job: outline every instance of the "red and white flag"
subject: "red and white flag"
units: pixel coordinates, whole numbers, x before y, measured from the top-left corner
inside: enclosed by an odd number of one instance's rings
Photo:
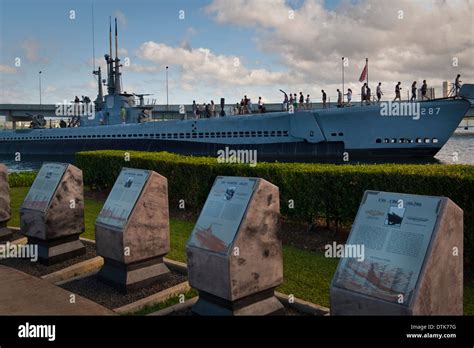
[[[367,62],[362,72],[359,79],[359,82],[364,82],[366,80],[367,76]]]

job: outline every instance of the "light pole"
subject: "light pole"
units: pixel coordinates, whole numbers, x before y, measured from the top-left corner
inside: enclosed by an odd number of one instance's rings
[[[41,78],[42,71],[39,71],[39,91],[40,101],[40,105],[42,105],[42,93]]]
[[[168,86],[168,68],[170,67],[166,66],[166,95],[167,107],[167,111],[169,111],[169,101],[168,97],[169,99]]]

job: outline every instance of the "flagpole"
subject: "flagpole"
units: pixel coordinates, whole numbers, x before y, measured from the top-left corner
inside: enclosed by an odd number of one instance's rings
[[[344,57],[342,57],[342,95],[343,97],[342,102],[344,106]]]
[[[368,65],[368,58],[366,58],[366,68],[367,66],[366,71],[366,76],[367,88],[369,85],[369,80],[368,75],[369,77],[368,70],[369,72]]]

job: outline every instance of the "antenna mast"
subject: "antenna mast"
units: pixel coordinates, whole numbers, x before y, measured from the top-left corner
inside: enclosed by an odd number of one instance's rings
[[[112,51],[112,33],[111,22],[111,18],[109,15],[109,54],[105,54],[105,58],[107,65],[107,89],[108,95],[113,95],[115,86],[114,79]]]
[[[93,71],[95,71],[95,36],[94,19],[94,6],[93,4],[91,5],[92,9],[92,44],[93,62]]]
[[[115,77],[114,76],[115,84],[115,94],[121,94],[122,92],[120,77],[121,73],[120,72],[120,60],[118,57],[118,37],[117,22],[117,18],[115,18],[115,54],[116,52],[115,61],[115,71],[114,69]]]
[[[111,59],[112,57],[112,35],[111,22],[111,18],[109,15],[109,55]]]

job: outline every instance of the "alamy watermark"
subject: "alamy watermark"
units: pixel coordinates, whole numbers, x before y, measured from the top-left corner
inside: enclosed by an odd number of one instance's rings
[[[365,246],[362,244],[337,244],[336,242],[332,242],[334,243],[325,245],[325,257],[330,258],[354,258],[361,262],[365,261]]]
[[[18,330],[18,338],[45,338],[49,341],[55,341],[56,335],[56,325],[41,325],[31,324],[27,321],[24,325],[19,325]]]
[[[217,153],[218,158],[217,159],[218,163],[241,163],[248,164],[252,167],[255,167],[257,164],[257,150],[252,150],[248,149],[244,150],[237,150],[231,149],[226,146],[225,149],[218,150]]]
[[[13,244],[7,241],[6,244],[0,244],[0,259],[5,258],[15,258],[30,259],[31,262],[36,262],[38,259],[38,245],[34,244],[28,244],[24,245],[18,244]]]
[[[415,120],[419,120],[421,116],[430,115],[428,116],[438,115],[440,111],[440,107],[421,108],[421,103],[417,102],[396,102],[389,101],[385,102],[380,102],[380,116],[394,116],[411,117]]]
[[[65,100],[61,103],[56,103],[55,106],[56,110],[55,111],[56,116],[69,117],[77,116],[80,117],[86,117],[91,120],[95,118],[95,105],[93,102],[83,103],[73,103]]]

